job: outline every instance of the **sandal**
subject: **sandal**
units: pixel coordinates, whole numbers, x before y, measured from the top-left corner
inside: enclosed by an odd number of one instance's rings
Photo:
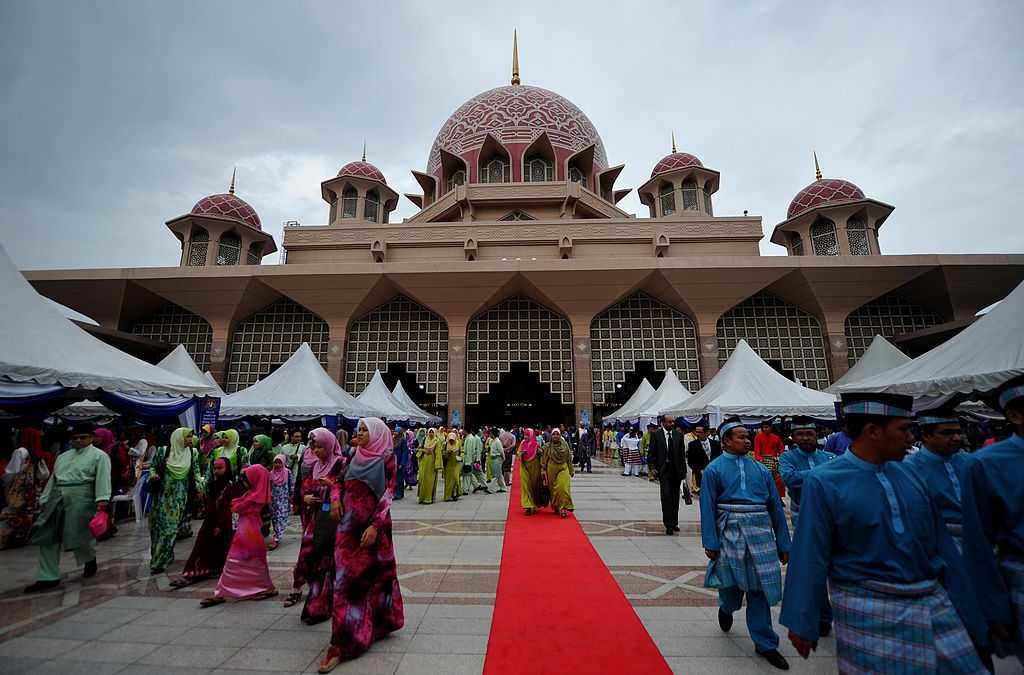
[[[280,593],[275,589],[261,592],[250,597],[249,600],[257,601],[275,597]]]
[[[180,578],[182,579],[177,579],[170,582],[170,586],[175,589],[182,588],[186,587],[196,582],[194,582],[186,578]]]
[[[324,658],[320,663],[318,669],[318,673],[328,673],[335,669],[340,662],[341,658],[341,649],[333,645],[330,646],[325,654]]]
[[[217,597],[212,597],[204,599],[200,602],[200,608],[207,608],[221,604],[225,603],[227,601],[223,598]]]
[[[295,592],[293,591],[287,595],[282,605],[287,608],[293,606],[302,600],[302,592]]]
[[[267,545],[268,551],[272,551],[277,549],[279,545],[278,541],[272,541]]]

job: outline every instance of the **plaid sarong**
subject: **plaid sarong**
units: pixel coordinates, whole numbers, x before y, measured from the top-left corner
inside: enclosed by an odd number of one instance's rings
[[[781,568],[775,536],[766,506],[739,504],[718,504],[716,524],[721,545],[718,560],[708,562],[704,586],[708,588],[722,588],[737,587],[745,592],[760,590],[765,593],[769,605],[774,605],[781,601],[782,589]]]
[[[867,580],[860,585],[832,584],[831,592],[837,644],[838,668],[840,673],[856,675],[882,673],[958,673],[984,675],[986,672],[964,627],[945,590],[934,581],[924,581],[911,584],[893,584]]]
[[[1017,622],[1015,640],[1014,644],[999,643],[995,646],[995,650],[999,656],[1006,657],[1015,654],[1024,665],[1024,560],[1002,557],[998,563],[1009,591],[1011,604]]]

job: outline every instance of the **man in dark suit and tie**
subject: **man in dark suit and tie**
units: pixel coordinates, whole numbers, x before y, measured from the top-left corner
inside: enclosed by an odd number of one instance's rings
[[[693,430],[696,440],[692,440],[687,447],[687,460],[693,474],[696,491],[699,492],[702,474],[708,464],[723,452],[719,441],[708,438],[708,430],[705,424],[697,424]]]
[[[673,535],[679,531],[678,518],[681,487],[686,477],[686,459],[682,432],[675,427],[675,420],[671,415],[662,416],[661,428],[652,432],[649,447],[649,466],[657,470],[660,485],[663,520],[667,535]],[[692,503],[688,488],[685,493],[687,504]]]

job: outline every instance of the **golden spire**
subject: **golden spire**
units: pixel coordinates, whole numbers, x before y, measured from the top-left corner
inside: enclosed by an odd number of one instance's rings
[[[366,142],[364,138],[362,157],[362,161],[366,163]]]
[[[672,153],[677,153],[676,142],[674,135],[674,131],[673,130],[671,134],[672,142]]]
[[[234,195],[235,193],[235,186],[236,170],[236,166],[233,170],[231,179],[229,187],[229,194]]]
[[[519,64],[518,55],[517,32],[514,28],[513,60],[511,85],[520,85]]]
[[[815,151],[811,151],[814,158],[815,168],[816,180],[822,180],[822,173],[819,164],[817,156]]]

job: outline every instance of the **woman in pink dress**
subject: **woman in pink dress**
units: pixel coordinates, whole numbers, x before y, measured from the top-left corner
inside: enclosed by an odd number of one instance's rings
[[[257,463],[244,469],[244,478],[247,484],[247,490],[243,496],[232,501],[231,512],[238,515],[238,523],[225,564],[213,596],[200,602],[202,608],[224,603],[227,599],[240,600],[257,600],[277,596],[277,591],[270,578],[266,544],[262,531],[261,511],[271,500],[270,478],[268,470]]]
[[[341,483],[331,490],[331,511],[338,520],[334,553],[336,574],[334,578],[331,643],[318,669],[322,673],[330,672],[344,659],[352,659],[367,651],[373,642],[404,626],[404,611],[393,544],[390,507],[397,477],[397,462],[394,454],[391,430],[379,418],[363,418],[351,442],[355,451]]]

